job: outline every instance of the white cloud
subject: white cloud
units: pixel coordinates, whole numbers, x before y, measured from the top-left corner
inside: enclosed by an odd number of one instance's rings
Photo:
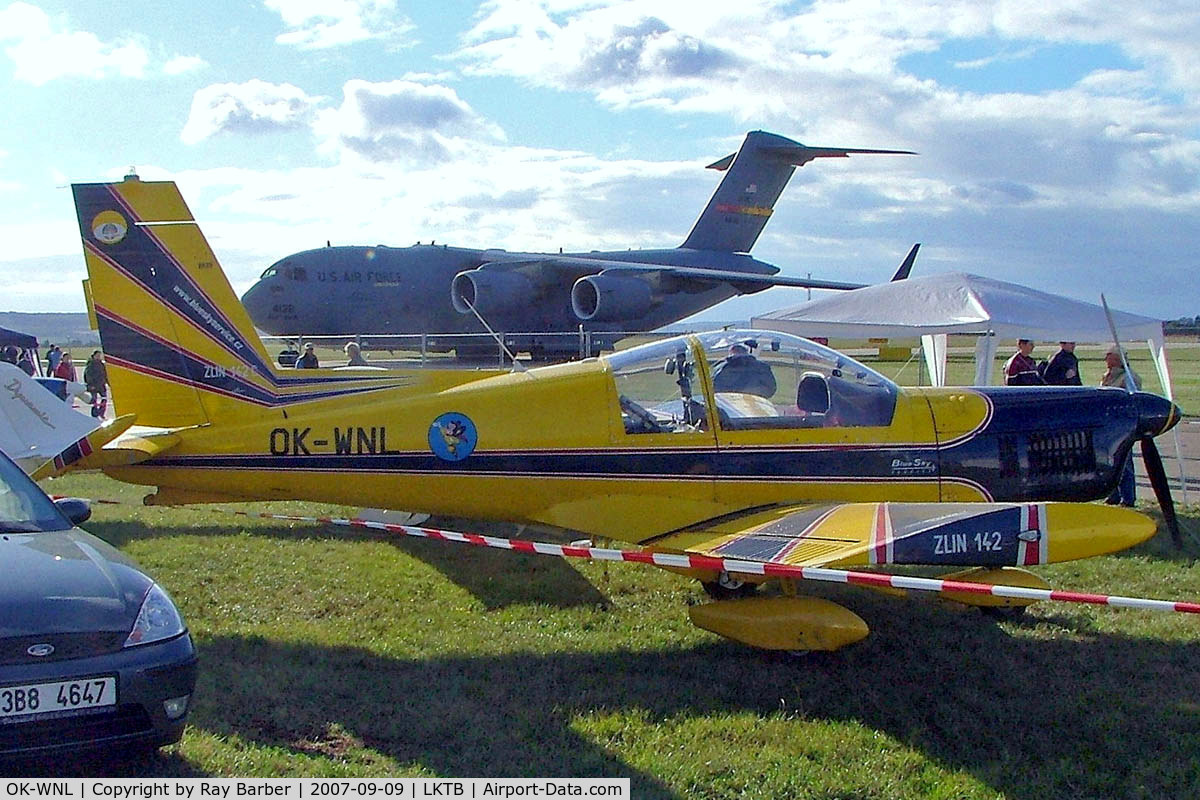
[[[399,40],[414,28],[412,23],[403,15],[396,11],[394,0],[265,0],[266,7],[279,13],[289,30],[275,38],[279,44],[295,46],[302,49],[318,49],[342,46],[369,39]]]
[[[30,311],[81,312],[87,310],[82,293],[79,289],[82,279],[87,277],[82,251],[78,246],[75,253],[61,255],[11,259],[7,257],[0,259],[0,295],[3,299],[2,311]],[[71,225],[74,231],[69,234],[69,239],[78,244],[78,229]],[[0,233],[11,232],[9,226],[0,225]],[[21,228],[16,233],[27,236],[29,231]]]
[[[222,132],[312,131],[329,161],[294,170],[226,169],[157,174],[176,178],[239,288],[283,254],[326,242],[406,245],[417,240],[525,250],[656,248],[679,243],[721,176],[701,167],[736,148],[746,128],[766,128],[813,144],[915,149],[919,158],[863,157],[823,160],[798,171],[754,253],[794,274],[866,282],[885,277],[914,240],[925,240],[918,271],[967,270],[1071,294],[1104,284],[1114,304],[1147,313],[1195,313],[1185,292],[1146,292],[1146,286],[1191,285],[1200,226],[1200,70],[1200,14],[1165,2],[1121,8],[1091,0],[1060,4],[1015,0],[907,4],[868,0],[820,0],[807,4],[743,0],[734,7],[669,0],[606,3],[602,0],[497,0],[485,4],[453,62],[469,74],[461,84],[433,71],[379,83],[343,78],[342,98],[318,98],[297,87],[256,81],[211,86],[196,93],[183,139],[196,143]],[[679,121],[680,152],[695,153],[695,131],[722,128],[729,135],[689,162],[604,159],[585,153],[509,146],[472,92],[502,88],[504,80],[472,84],[475,74],[514,79],[531,87],[585,93],[607,107],[660,109],[635,120],[665,137]],[[971,92],[905,71],[906,56],[924,52],[945,66],[960,43],[994,74],[1029,47],[1039,56],[1082,43],[1125,55],[1069,86],[1037,91]],[[310,48],[395,33],[406,24],[388,4],[272,2],[288,30],[279,41]],[[622,116],[615,113],[599,150],[620,151]],[[539,114],[534,90],[519,115]],[[774,305],[797,302],[797,293],[774,294]],[[959,70],[959,84],[969,85],[981,72]],[[5,25],[0,40],[18,41],[11,25]]]
[[[90,32],[75,30],[65,16],[52,17],[39,7],[23,2],[15,2],[0,10],[0,44],[4,44],[4,52],[13,62],[15,79],[38,87],[58,79],[72,77],[103,79],[115,76],[140,79],[160,71],[164,74],[175,75],[207,66],[204,60],[195,56],[176,56],[164,59],[153,53],[140,35],[126,35],[106,42]]]
[[[1010,202],[1015,196],[1037,203],[1077,202],[1103,204],[1178,203],[1178,187],[1194,185],[1199,173],[1192,164],[1168,158],[1160,150],[1195,141],[1200,115],[1194,96],[1200,48],[1180,46],[1200,39],[1200,13],[1183,13],[1167,0],[1124,13],[1098,1],[1064,5],[1005,0],[977,3],[888,4],[881,0],[825,0],[800,8],[770,0],[743,0],[733,18],[724,6],[657,0],[580,3],[561,0],[491,0],[455,55],[469,74],[508,75],[537,86],[590,91],[600,102],[616,107],[643,106],[684,114],[723,113],[750,126],[776,130],[814,144],[908,147],[924,154],[920,164],[899,167],[943,183],[939,195],[948,203]],[[1000,59],[1021,58],[1044,46],[1112,44],[1143,64],[1129,70],[1094,73],[1072,87],[1037,93],[976,94],[904,73],[901,58],[917,52],[930,52],[955,39],[995,39]],[[1007,180],[1008,191],[982,191],[992,180]],[[1164,181],[1162,163],[1179,172],[1175,181]]]
[[[445,162],[455,154],[469,151],[477,141],[498,141],[504,136],[499,128],[483,119],[449,87],[402,80],[380,83],[372,83],[358,79],[347,82],[343,88],[343,101],[340,108],[322,111],[314,128],[325,141],[327,149],[359,157],[371,162],[409,160],[427,163]]]
[[[15,2],[0,11],[0,42],[8,43],[4,51],[14,63],[16,80],[40,86],[54,79],[69,76],[100,78],[115,74],[127,77],[143,77],[150,60],[148,52],[138,41],[127,38],[106,43],[90,32],[71,30],[64,20],[52,20],[42,9],[24,2]]]
[[[302,129],[308,125],[321,98],[309,96],[296,86],[289,84],[273,84],[255,79],[241,84],[213,84],[197,91],[194,96],[189,116],[181,134],[181,140],[188,144],[195,144],[219,133],[246,134],[253,135]]]
[[[1026,60],[1037,54],[1037,48],[1031,47],[1026,47],[1014,51],[1005,49],[990,56],[964,61],[953,62],[953,67],[960,69],[981,69],[1002,63]]]
[[[207,61],[197,56],[177,56],[170,59],[164,64],[163,69],[164,73],[171,75],[177,75],[200,70],[208,66]]]
[[[466,36],[468,45],[458,53],[459,58],[473,73],[514,75],[535,84],[560,88],[593,90],[608,103],[622,105],[693,92],[698,84],[725,79],[744,62],[741,54],[750,43],[735,36],[711,37],[709,27],[742,30],[735,13],[715,14],[710,6],[692,10],[688,5],[670,1],[638,3],[622,2],[604,6],[560,7],[550,2],[532,4],[499,2],[485,4],[482,18]]]

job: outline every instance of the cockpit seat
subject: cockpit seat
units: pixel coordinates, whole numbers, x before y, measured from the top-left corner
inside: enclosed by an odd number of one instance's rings
[[[815,372],[804,372],[797,386],[797,406],[799,410],[809,416],[827,414],[830,408],[830,393],[828,384],[824,376]]]

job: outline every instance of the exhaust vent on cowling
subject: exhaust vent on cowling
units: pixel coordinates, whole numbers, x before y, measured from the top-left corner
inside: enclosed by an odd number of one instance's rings
[[[1095,473],[1096,463],[1092,432],[1087,430],[1030,434],[1028,448],[1029,470],[1031,476],[1040,477],[1083,475],[1091,475]]]

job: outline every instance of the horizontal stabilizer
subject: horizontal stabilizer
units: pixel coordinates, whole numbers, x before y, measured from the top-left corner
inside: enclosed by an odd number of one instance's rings
[[[802,166],[817,158],[832,157],[848,157],[852,154],[867,154],[916,155],[915,151],[876,149],[813,147],[802,145],[788,145],[786,146],[767,146],[763,148],[764,154],[768,156],[795,166]]]
[[[69,399],[65,401],[14,365],[0,361],[0,449],[36,480],[53,475],[74,467],[80,459],[118,436],[133,424],[133,415],[103,423],[98,419],[73,409]]]
[[[35,481],[43,478],[55,476],[72,469],[88,469],[93,467],[86,462],[94,454],[100,451],[105,444],[118,437],[132,426],[136,418],[132,413],[105,422],[80,439],[65,447],[51,459],[42,464],[30,474]]]
[[[802,166],[815,159],[823,157],[848,157],[852,154],[894,154],[917,155],[915,151],[900,150],[812,147],[796,143],[795,144],[776,146],[761,146],[761,152],[766,156],[796,166]],[[737,153],[733,153],[705,167],[719,171],[725,171],[732,165]]]
[[[137,428],[130,431],[101,449],[96,449],[79,463],[78,467],[86,469],[127,466],[147,460],[174,448],[181,441],[177,433],[163,429]]]

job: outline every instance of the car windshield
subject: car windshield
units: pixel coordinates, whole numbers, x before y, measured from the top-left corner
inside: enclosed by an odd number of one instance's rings
[[[6,456],[0,453],[0,533],[38,532],[69,529],[71,525],[54,504],[20,468]]]

